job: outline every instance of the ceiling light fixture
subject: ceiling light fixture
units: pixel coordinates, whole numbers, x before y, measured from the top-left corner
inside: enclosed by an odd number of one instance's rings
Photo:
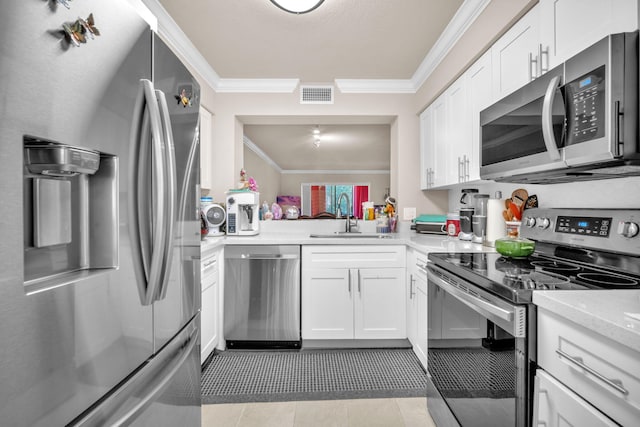
[[[314,136],[314,141],[313,143],[317,149],[320,145],[320,141],[321,141],[319,126],[316,125],[312,132]]]
[[[312,11],[321,5],[325,0],[270,0],[272,3],[281,9],[290,13],[297,14],[302,14],[307,13]]]

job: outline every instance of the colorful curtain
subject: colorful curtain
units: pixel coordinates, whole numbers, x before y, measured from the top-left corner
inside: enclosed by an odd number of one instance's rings
[[[369,201],[369,192],[368,186],[354,186],[353,191],[353,204],[354,210],[353,208],[354,215],[358,218],[363,219],[362,202]]]
[[[324,185],[316,185],[311,187],[311,216],[314,216],[322,212],[326,212],[326,191]]]

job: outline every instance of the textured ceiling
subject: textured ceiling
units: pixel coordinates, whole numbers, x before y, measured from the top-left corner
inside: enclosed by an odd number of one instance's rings
[[[317,9],[308,14],[296,15],[282,11],[268,0],[160,0],[161,3],[221,78],[297,78],[304,82],[332,82],[335,78],[358,79],[410,79],[461,4],[463,0],[327,0]]]

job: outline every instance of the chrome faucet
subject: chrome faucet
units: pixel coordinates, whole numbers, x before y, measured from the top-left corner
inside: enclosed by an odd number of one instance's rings
[[[336,218],[341,218],[342,214],[340,208],[341,203],[344,196],[347,202],[347,212],[346,217],[345,232],[352,232],[352,227],[357,228],[358,224],[357,223],[357,217],[355,220],[355,224],[352,223],[350,216],[352,210],[350,206],[350,200],[348,195],[346,192],[342,192],[339,196],[337,200],[336,207]]]

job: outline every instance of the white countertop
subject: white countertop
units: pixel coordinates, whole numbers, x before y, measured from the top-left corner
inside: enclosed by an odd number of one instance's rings
[[[536,291],[533,295],[533,301],[538,307],[543,308],[630,348],[640,353],[640,290],[587,290],[583,291],[569,290],[567,291]]]
[[[309,231],[279,232],[265,232],[252,236],[230,236],[208,237],[201,242],[203,251],[226,245],[285,245],[289,244],[302,245],[404,245],[425,252],[494,252],[494,248],[460,240],[443,235],[436,235],[420,234],[410,230],[404,232],[390,233],[385,238],[359,237],[335,238],[317,238],[311,237]]]

